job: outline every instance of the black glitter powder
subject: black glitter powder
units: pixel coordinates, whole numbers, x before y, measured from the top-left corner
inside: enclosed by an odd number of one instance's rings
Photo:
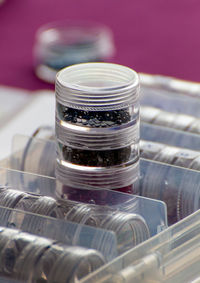
[[[131,146],[130,146],[123,148],[111,150],[98,151],[96,150],[85,150],[73,148],[65,145],[62,147],[62,152],[64,160],[70,162],[74,164],[88,166],[98,166],[103,167],[110,166],[119,165],[126,162],[130,160],[131,156]]]
[[[57,108],[58,114],[61,120],[74,124],[76,124],[80,126],[85,126],[95,128],[101,128],[112,127],[127,123],[132,120],[129,112],[128,109],[124,109],[107,111],[88,111],[76,109],[61,105],[60,103],[57,103]]]

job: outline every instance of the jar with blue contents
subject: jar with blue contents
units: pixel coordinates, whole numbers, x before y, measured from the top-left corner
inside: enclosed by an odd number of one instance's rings
[[[74,64],[86,62],[105,62],[109,60],[113,57],[115,50],[112,31],[108,27],[101,24],[90,22],[69,22],[71,21],[52,23],[43,26],[37,31],[33,53],[34,57],[35,71],[36,75],[41,79],[54,84],[56,74],[60,69]]]

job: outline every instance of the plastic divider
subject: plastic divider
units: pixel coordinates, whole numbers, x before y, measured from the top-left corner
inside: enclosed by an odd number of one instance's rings
[[[132,195],[110,190],[99,190],[94,188],[90,188],[87,190],[82,190],[83,194],[89,195],[86,202],[89,207],[89,205],[94,206],[97,199],[99,204],[94,207],[101,209],[101,214],[107,216],[107,211],[114,211],[135,215],[139,215],[143,218],[147,225],[151,236],[155,235],[158,232],[166,228],[167,224],[166,215],[166,205],[161,201],[154,200],[139,196]],[[5,168],[0,168],[0,184],[5,185],[11,188],[19,190],[23,192],[36,193],[58,199],[56,189],[57,184],[56,179],[38,175]],[[102,206],[104,209],[103,211]]]
[[[64,220],[40,215],[34,213],[22,211],[16,209],[8,208],[0,206],[0,226],[5,227],[17,229],[21,230],[21,231],[30,233],[34,235],[40,236],[55,240],[71,246],[81,246],[83,247],[97,250],[102,253],[107,261],[109,261],[114,258],[118,255],[117,248],[117,243],[115,233],[111,231],[106,230],[88,226]]]

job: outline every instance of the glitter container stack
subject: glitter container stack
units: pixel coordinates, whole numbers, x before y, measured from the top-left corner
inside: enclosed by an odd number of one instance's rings
[[[85,63],[71,66],[62,70],[57,74],[56,81],[56,135],[57,151],[56,174],[57,179],[66,187],[76,188],[78,186],[86,187],[91,186],[98,188],[116,189],[137,194],[137,183],[139,172],[139,94],[139,79],[136,72],[126,67],[114,64],[106,63]]]

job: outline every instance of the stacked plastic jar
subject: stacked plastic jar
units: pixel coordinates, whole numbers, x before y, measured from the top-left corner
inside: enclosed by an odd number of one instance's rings
[[[56,174],[57,180],[63,184],[63,192],[72,188],[104,188],[118,190],[138,194],[139,164],[139,79],[137,73],[130,68],[115,64],[107,63],[85,63],[71,66],[64,69],[57,74],[56,81],[56,135],[57,151]]]

